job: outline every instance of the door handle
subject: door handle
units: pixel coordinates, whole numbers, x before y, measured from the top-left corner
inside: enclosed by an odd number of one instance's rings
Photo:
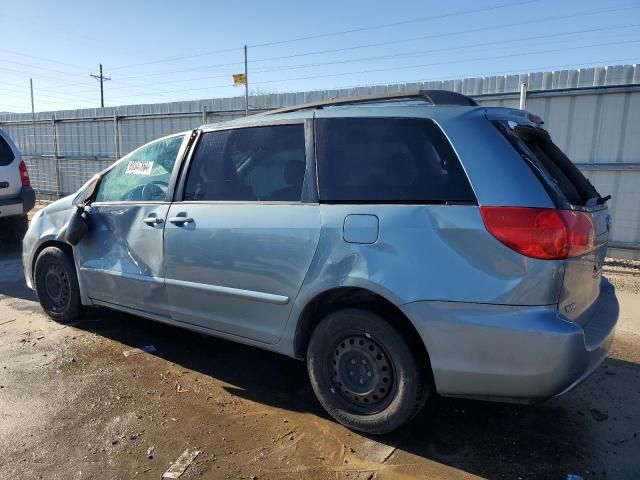
[[[144,223],[151,226],[155,226],[163,223],[163,219],[158,217],[150,216],[148,217],[143,219]]]
[[[193,219],[190,217],[176,216],[178,217],[172,217],[168,219],[169,222],[176,225],[180,226],[184,226],[186,224],[193,222]]]

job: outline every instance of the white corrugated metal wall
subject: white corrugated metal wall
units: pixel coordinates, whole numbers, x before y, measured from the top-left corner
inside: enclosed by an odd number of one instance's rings
[[[640,247],[640,65],[620,65],[577,70],[568,70],[418,83],[396,84],[333,90],[263,95],[250,98],[251,112],[331,98],[424,89],[446,89],[474,96],[481,104],[518,107],[520,83],[528,87],[527,109],[542,116],[555,141],[586,174],[603,195],[610,194],[613,198],[610,203],[613,221],[611,239],[614,244],[636,248]],[[58,195],[74,191],[92,175],[109,165],[114,159],[151,140],[170,133],[192,129],[204,123],[221,121],[242,116],[244,112],[244,98],[237,97],[144,105],[133,105],[100,109],[88,109],[38,113],[33,120],[30,114],[0,114],[0,126],[12,136],[25,155],[35,187],[42,193]]]

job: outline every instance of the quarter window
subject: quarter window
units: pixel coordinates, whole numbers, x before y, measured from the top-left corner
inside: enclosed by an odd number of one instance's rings
[[[214,201],[300,201],[306,166],[304,132],[303,124],[242,128],[216,131],[203,134],[194,154],[186,184],[184,200]]]
[[[134,201],[167,201],[168,185],[184,135],[179,135],[156,141],[148,144],[136,150],[122,159],[103,176],[97,191],[95,200],[97,202]]]
[[[474,202],[475,198],[469,183],[457,157],[443,133],[431,120],[404,118],[331,118],[316,120],[316,148],[321,202],[387,203],[425,203]]]
[[[579,206],[585,206],[590,202],[598,202],[601,197],[594,187],[589,181],[562,151],[553,142],[548,132],[542,128],[525,125],[518,125],[512,122],[505,122],[497,121],[493,123],[507,139],[539,177],[547,188],[552,190],[559,190],[569,204]]]
[[[5,166],[11,164],[15,158],[12,150],[7,142],[0,136],[0,166]]]

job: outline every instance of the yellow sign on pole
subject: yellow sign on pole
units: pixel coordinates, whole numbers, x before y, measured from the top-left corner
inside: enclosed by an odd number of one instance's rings
[[[241,86],[246,84],[246,76],[243,72],[238,74],[234,74],[232,75],[234,83],[234,86]]]

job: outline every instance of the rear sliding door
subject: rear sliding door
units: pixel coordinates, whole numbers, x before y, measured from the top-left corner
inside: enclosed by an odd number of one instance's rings
[[[311,124],[297,123],[256,126],[206,132],[202,134],[187,168],[176,202],[171,205],[165,230],[164,251],[164,269],[167,292],[174,319],[228,334],[268,343],[276,343],[281,336],[293,304],[314,256],[320,232],[319,208],[312,194],[314,182],[307,153],[313,154],[311,143]]]

